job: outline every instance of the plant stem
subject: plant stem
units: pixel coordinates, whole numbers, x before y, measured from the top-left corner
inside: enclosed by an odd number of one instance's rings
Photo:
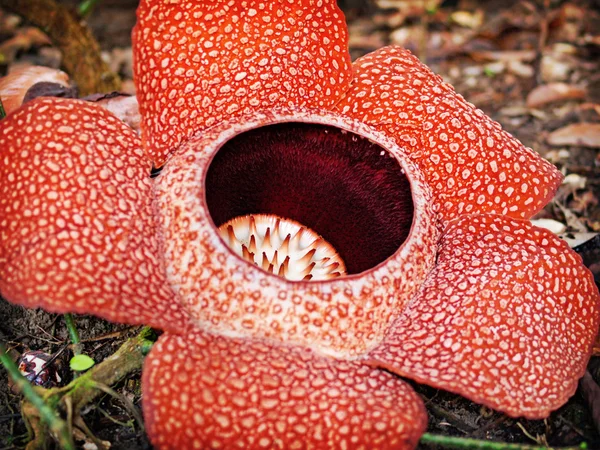
[[[1,97],[0,99],[0,120],[6,117],[6,113],[2,103]]]
[[[147,351],[153,344],[149,339],[153,333],[151,327],[144,327],[137,336],[127,340],[115,353],[83,374],[66,386],[49,390],[48,394],[58,401],[67,394],[71,399],[75,410],[79,409],[97,397],[102,391],[95,388],[97,383],[109,386],[118,382],[133,372],[141,369]]]
[[[516,444],[490,441],[467,438],[455,437],[426,433],[421,437],[420,444],[436,445],[445,448],[475,450],[550,450],[550,447],[528,445],[524,444]],[[583,443],[581,445],[573,447],[561,447],[561,450],[582,450],[587,449],[587,444]]]
[[[32,385],[22,376],[17,366],[8,354],[4,345],[0,342],[0,361],[7,371],[20,391],[26,398],[37,410],[42,421],[53,433],[57,437],[60,447],[67,450],[74,450],[75,448],[66,423],[58,417],[54,410],[50,408],[36,392]]]
[[[83,18],[87,18],[91,13],[98,2],[98,0],[83,0],[78,6],[78,12],[79,16]]]
[[[73,318],[71,313],[64,314],[64,318],[70,338],[73,345],[73,352],[76,356],[82,353],[80,337]]]

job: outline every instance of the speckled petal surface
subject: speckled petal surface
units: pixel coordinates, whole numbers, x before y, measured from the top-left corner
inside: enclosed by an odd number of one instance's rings
[[[395,137],[398,144],[406,148],[414,162],[419,165],[432,189],[437,209],[444,222],[463,214],[494,213],[517,218],[529,218],[549,202],[563,178],[556,168],[501,129],[500,125],[469,103],[407,50],[396,46],[383,48],[359,59],[354,64],[355,76],[350,89],[335,108]]]
[[[387,327],[414,294],[433,266],[435,257],[435,244],[439,236],[431,206],[431,195],[420,173],[392,141],[368,126],[335,114],[317,110],[286,109],[254,114],[216,126],[185,143],[164,168],[157,180],[156,198],[169,280],[199,326],[206,330],[231,336],[258,336],[303,345],[308,345],[332,356],[349,357],[361,355],[382,341]],[[319,283],[291,281],[266,272],[235,254],[222,239],[207,206],[207,173],[215,155],[225,143],[245,133],[272,125],[290,123],[331,127],[327,134],[345,136],[354,143],[345,149],[357,147],[359,141],[370,141],[379,157],[391,157],[409,180],[414,204],[414,216],[410,233],[394,254],[380,264],[356,275]],[[241,178],[235,176],[228,184],[240,183]],[[265,140],[260,146],[268,147],[274,144]],[[248,179],[250,168],[242,174]],[[264,173],[264,178],[269,180],[270,173]],[[305,203],[302,198],[293,204]]]
[[[581,258],[549,231],[532,226],[529,222],[493,215],[478,215],[459,219],[450,225],[441,241],[437,265],[419,294],[394,324],[383,344],[369,355],[372,363],[419,382],[456,393],[515,417],[542,418],[565,403],[577,388],[577,381],[584,373],[599,323],[599,295],[591,274],[581,263]]]
[[[163,335],[155,345],[145,363],[142,383],[145,421],[153,445],[158,449],[237,448],[337,448],[410,449],[415,447],[427,424],[427,416],[421,399],[406,383],[393,375],[358,363],[340,361],[318,356],[310,350],[258,341],[236,340],[197,332],[184,337]]]
[[[166,282],[162,263],[157,257],[158,246],[151,203],[152,186],[149,174],[151,163],[144,155],[136,133],[100,106],[77,100],[42,98],[32,101],[0,122],[0,292],[7,300],[29,307],[41,307],[54,312],[93,313],[110,320],[135,324],[146,323],[178,332],[184,321],[184,316]]]
[[[168,2],[152,0],[143,0],[138,9],[138,22],[133,33],[134,65],[137,94],[143,119],[142,128],[143,144],[157,166],[164,164],[170,152],[185,139],[229,116],[255,109],[283,105],[326,107],[332,105],[348,87],[351,79],[351,65],[347,47],[347,30],[343,15],[333,0],[229,0]]]

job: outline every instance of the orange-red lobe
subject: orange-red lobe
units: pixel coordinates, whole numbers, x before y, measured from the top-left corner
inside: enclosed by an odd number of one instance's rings
[[[397,319],[384,342],[368,355],[372,363],[425,384],[456,393],[514,417],[522,416],[532,419],[544,418],[567,401],[574,392],[589,360],[600,317],[599,295],[591,273],[581,264],[581,258],[551,232],[532,226],[529,222],[493,215],[478,215],[459,219],[450,224],[440,244],[438,264],[411,305]]]
[[[216,124],[230,116],[275,106],[300,106],[327,107],[332,105],[348,87],[351,79],[351,65],[347,47],[347,29],[343,15],[333,0],[228,0],[163,2],[143,0],[138,9],[138,22],[133,33],[135,79],[142,118],[143,145],[156,166],[162,166],[170,154],[183,141],[201,130]]]
[[[29,307],[41,307],[54,312],[93,313],[110,320],[135,324],[145,323],[177,332],[185,323],[184,314],[167,284],[162,263],[158,256],[158,244],[151,204],[152,186],[149,174],[151,163],[146,159],[135,132],[103,108],[83,101],[51,98],[40,98],[32,101],[0,122],[0,292],[7,300]]]
[[[163,335],[147,357],[143,376],[144,414],[148,433],[154,446],[159,449],[234,448],[350,448],[413,449],[427,425],[427,416],[421,399],[405,382],[390,374],[355,362],[338,361],[316,355],[311,349],[276,344],[266,341],[233,339],[198,332],[185,336]]]
[[[422,170],[432,190],[436,207],[444,223],[460,215],[482,213],[495,213],[517,218],[530,218],[548,203],[562,180],[562,176],[555,167],[501,129],[500,125],[465,100],[406,49],[394,46],[382,48],[354,62],[355,76],[350,89],[336,107],[339,111],[372,125],[394,137],[397,143],[405,148],[410,157]]]

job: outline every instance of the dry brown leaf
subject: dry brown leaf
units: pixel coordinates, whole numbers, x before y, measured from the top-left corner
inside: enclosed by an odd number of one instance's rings
[[[547,143],[554,146],[573,145],[595,148],[600,148],[600,123],[584,123],[586,122],[568,125],[549,134],[547,138]]]
[[[55,83],[65,87],[69,87],[69,76],[65,73],[59,70],[46,67],[36,66],[21,67],[4,77],[0,78],[0,98],[7,114],[19,108],[23,102],[25,96],[30,88],[37,83]]]
[[[17,53],[22,50],[27,50],[35,46],[50,45],[51,42],[47,35],[37,28],[33,27],[23,27],[25,28],[18,29],[15,36],[3,42],[0,46],[0,52],[4,57],[6,62],[10,62],[13,61]]]
[[[532,65],[526,64],[519,60],[512,60],[507,62],[507,66],[508,72],[522,78],[529,78],[535,76],[535,71]]]
[[[599,117],[600,115],[600,104],[594,103],[584,103],[579,106],[579,110],[584,111],[594,111]]]
[[[575,99],[583,99],[586,95],[586,90],[577,86],[564,83],[557,82],[538,86],[531,91],[527,97],[526,104],[528,108],[537,108],[552,102]]]
[[[84,99],[101,105],[139,133],[141,118],[139,112],[139,106],[135,96],[130,96],[115,92],[116,93],[104,94],[98,94],[86,97]]]
[[[482,26],[484,17],[484,13],[482,9],[478,9],[473,12],[463,10],[454,12],[450,15],[450,19],[454,22],[461,26],[472,29],[477,29]]]
[[[600,35],[585,35],[581,40],[584,45],[586,44],[591,45],[600,46]]]
[[[532,61],[536,58],[537,52],[534,50],[515,50],[513,51],[473,51],[469,52],[469,55],[476,60],[500,61],[509,62],[513,61],[528,62]]]
[[[536,219],[529,221],[534,225],[541,228],[547,229],[553,233],[558,235],[565,232],[567,228],[566,225],[553,219],[544,218],[540,219]]]

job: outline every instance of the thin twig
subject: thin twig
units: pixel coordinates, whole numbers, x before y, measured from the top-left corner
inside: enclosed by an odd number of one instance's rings
[[[541,63],[543,56],[545,47],[547,43],[548,38],[549,26],[549,21],[548,17],[550,8],[550,0],[542,0],[541,9],[542,7],[540,22],[540,33],[538,38],[536,59],[534,63],[537,69],[536,72],[536,80],[538,84],[544,83],[543,82],[541,70]]]
[[[119,331],[112,332],[98,336],[81,340],[82,343],[89,343],[108,340],[111,339],[119,338],[133,330],[140,327],[129,327],[129,328]]]
[[[142,416],[134,404],[128,398],[109,387],[101,383],[95,383],[94,387],[102,391],[116,399],[120,401],[125,406],[128,411],[134,418],[137,422],[141,430],[145,432],[144,422]]]

